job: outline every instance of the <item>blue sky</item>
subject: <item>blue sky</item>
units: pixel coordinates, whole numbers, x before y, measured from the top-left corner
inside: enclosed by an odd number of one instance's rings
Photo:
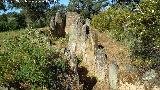
[[[60,3],[63,4],[68,5],[69,1],[70,0],[60,0]]]

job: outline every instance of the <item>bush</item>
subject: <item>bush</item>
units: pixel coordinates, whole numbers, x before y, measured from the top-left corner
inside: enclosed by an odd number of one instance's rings
[[[14,14],[2,15],[0,17],[1,21],[0,22],[0,31],[4,31],[15,30],[23,28],[27,27],[26,26],[25,16],[22,14],[18,14],[14,13],[16,14],[12,13]]]
[[[0,15],[0,20],[2,21],[6,21],[7,22],[8,21],[7,14],[4,14]]]
[[[16,14],[15,17],[15,21],[19,24],[16,24],[18,30],[19,29],[24,28],[28,25],[26,25],[26,20],[25,15],[21,14]]]
[[[47,23],[45,18],[43,17],[42,17],[38,19],[37,20],[28,22],[29,26],[29,28],[42,28],[48,25],[47,24]]]
[[[9,28],[8,22],[4,21],[0,21],[0,32],[6,31],[10,29]]]
[[[51,48],[49,43],[47,37],[42,34],[40,34],[40,32],[36,30],[25,30],[27,31],[21,33],[17,36],[4,40],[3,41],[0,52],[0,85],[3,85],[11,87],[12,86],[18,89],[29,89],[39,87],[57,88],[57,87],[61,88],[63,85],[60,79],[63,78],[58,76],[64,72],[66,66],[65,62],[59,52],[55,49],[53,49]]]
[[[126,5],[117,5],[109,7],[109,8],[107,11],[93,17],[92,24],[93,27],[101,31],[106,31],[110,33],[111,33],[112,36],[119,41],[125,41],[127,45],[129,45],[131,49],[132,55],[135,58],[141,58],[141,60],[152,60],[154,63],[156,60],[157,64],[160,64],[159,61],[160,61],[159,56],[160,58],[160,48],[158,43],[160,43],[159,41],[160,31],[159,32],[160,24],[160,19],[159,12],[160,8],[159,7],[160,1],[158,0],[151,0],[153,1],[148,0],[144,0],[140,3],[140,7],[137,7],[137,9],[130,9],[130,7]]]

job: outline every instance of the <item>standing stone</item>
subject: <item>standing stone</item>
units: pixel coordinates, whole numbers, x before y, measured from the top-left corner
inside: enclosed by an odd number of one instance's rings
[[[57,12],[55,18],[53,15],[51,18],[50,25],[51,31],[53,36],[60,37],[64,37],[65,35],[65,26],[66,20],[65,19],[65,15],[63,15],[59,12]]]
[[[74,22],[71,27],[71,29],[69,33],[69,37],[68,48],[72,51],[70,52],[75,52],[77,55],[77,53],[81,53],[82,49],[81,51],[82,46],[81,48],[82,45],[81,38],[82,27],[81,18],[78,16],[77,16],[74,21]]]
[[[87,18],[86,21],[86,25],[89,26],[90,26],[91,20]]]
[[[51,32],[54,32],[55,30],[55,18],[56,17],[52,16],[50,22],[50,26]]]
[[[66,34],[70,34],[68,33],[70,32],[72,28],[71,27],[78,15],[79,18],[79,14],[75,12],[67,12],[66,15],[66,25],[65,30]]]
[[[97,50],[96,51],[96,61],[95,59],[96,63],[97,69],[98,76],[97,76],[99,80],[104,80],[105,78],[105,76],[106,72],[105,74],[106,68],[107,61],[106,63],[107,60],[104,48],[103,49],[103,45],[101,48],[101,45],[99,45]]]
[[[110,89],[113,90],[117,90],[118,88],[118,66],[116,62],[115,61],[111,61],[113,62],[109,65],[109,81]]]

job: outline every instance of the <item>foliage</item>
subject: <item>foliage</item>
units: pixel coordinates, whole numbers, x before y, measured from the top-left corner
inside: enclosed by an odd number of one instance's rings
[[[34,21],[40,18],[40,17],[44,17],[44,14],[47,8],[48,9],[49,8],[51,3],[56,3],[56,1],[58,2],[58,0],[53,0],[48,0],[48,2],[43,0],[35,0],[31,2],[27,0],[27,2],[28,3],[23,3],[26,2],[25,0],[21,0],[19,1],[13,1],[12,3],[12,7],[17,7],[23,9],[23,10],[27,16],[28,17],[33,21]]]
[[[18,28],[18,30],[21,26],[25,27],[23,26],[28,26],[30,28],[41,28],[47,26],[49,26],[49,24],[51,16],[54,16],[57,11],[59,10],[61,12],[65,12],[65,8],[66,8],[64,5],[59,3],[59,0],[46,0],[48,1],[42,0],[33,0],[35,1],[22,0],[18,1],[14,0],[4,0],[0,2],[0,9],[6,9],[6,10],[14,8],[19,9],[21,9],[21,15],[25,16],[25,18],[18,15],[18,17],[15,17],[15,14],[14,17],[15,18],[20,18],[16,20],[14,20],[12,21],[7,24],[4,24],[0,25],[4,27],[1,27],[1,31],[7,31],[5,30],[9,28],[13,29]],[[8,19],[10,17],[10,13],[9,12],[6,16],[7,16]],[[27,24],[27,25],[23,23],[24,18],[25,20]],[[22,24],[24,25],[19,25]],[[12,13],[14,14],[16,13]],[[4,23],[6,23],[5,21]],[[3,21],[2,22],[3,24]]]
[[[124,3],[128,4],[129,3],[134,2],[138,3],[142,0],[113,0],[110,2],[115,3],[116,3],[116,2],[121,4]]]
[[[139,7],[137,6],[135,10],[131,10],[128,6],[129,5],[115,5],[110,7],[107,11],[102,13],[98,15],[93,17],[92,26],[101,31],[106,31],[110,33],[114,37],[118,40],[121,41],[125,41],[130,47],[131,48],[133,57],[137,58],[141,58],[141,60],[152,60],[153,62],[157,62],[157,64],[159,63],[160,51],[159,42],[160,44],[159,38],[160,34],[159,30],[160,26],[160,18],[159,14],[160,6],[159,8],[160,1],[158,0],[151,0],[153,1],[147,0],[142,0]],[[152,65],[153,67],[155,66],[153,65]]]
[[[19,33],[18,35],[12,36],[9,38],[2,40],[0,52],[0,85],[13,86],[13,84],[15,88],[29,89],[32,88],[40,87],[57,88],[57,87],[61,88],[63,85],[60,79],[59,74],[62,74],[65,70],[66,65],[65,62],[59,52],[55,49],[50,47],[50,42],[49,44],[48,39],[41,31],[35,30],[26,30],[24,31]],[[15,87],[16,85],[14,84],[18,84],[18,87]]]
[[[0,10],[6,10],[5,5],[3,2],[0,2]]]
[[[25,16],[23,14],[19,14],[13,13],[11,14],[2,14],[0,17],[1,21],[0,22],[0,31],[17,30],[15,29],[18,29],[25,28],[26,26]]]
[[[47,25],[46,18],[44,17],[40,17],[40,18],[34,21],[32,21],[28,22],[29,29],[30,28],[41,28],[46,26]]]
[[[98,14],[102,8],[105,8],[108,4],[108,0],[97,0],[99,1],[95,0],[70,0],[68,7],[68,11],[76,12],[81,14],[84,18],[91,18],[91,15]]]
[[[6,14],[2,14],[0,17],[1,22],[2,21],[6,21],[7,23],[8,19]]]

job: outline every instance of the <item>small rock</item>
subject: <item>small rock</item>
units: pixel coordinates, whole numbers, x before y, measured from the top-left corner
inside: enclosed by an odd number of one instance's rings
[[[157,77],[158,73],[156,73],[156,71],[152,69],[150,70],[145,72],[143,76],[142,75],[142,80],[148,81],[153,80]]]
[[[8,88],[4,87],[0,87],[0,90],[8,90]]]
[[[12,87],[10,89],[11,90],[17,90]]]
[[[136,72],[137,70],[137,68],[131,65],[128,64],[124,67],[126,67],[126,71],[130,73],[131,72]]]

